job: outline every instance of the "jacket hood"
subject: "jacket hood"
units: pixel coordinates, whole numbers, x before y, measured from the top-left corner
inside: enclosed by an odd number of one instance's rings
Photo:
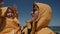
[[[7,11],[8,7],[2,7],[1,10],[2,8],[1,14],[2,12],[1,16],[4,16],[5,12]]]
[[[37,2],[39,3],[34,3],[39,9],[38,8],[39,15],[38,13],[38,18],[36,19],[37,23],[38,21],[37,26],[41,25],[42,26],[48,26],[49,23],[51,19],[52,15],[52,11],[50,6],[46,4],[41,3]]]

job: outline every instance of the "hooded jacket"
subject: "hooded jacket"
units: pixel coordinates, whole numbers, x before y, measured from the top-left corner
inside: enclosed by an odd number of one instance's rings
[[[3,25],[0,25],[0,34],[20,34],[20,29],[18,25],[19,25],[19,22],[17,18],[15,16],[14,19],[12,19],[5,17],[4,16],[5,13],[9,7],[4,7],[0,9],[2,9],[2,13],[1,16],[3,21],[0,23],[1,24]]]
[[[36,2],[38,3],[34,3],[39,9],[38,10],[39,14],[38,12],[38,17],[35,22],[34,20],[35,23],[36,21],[36,26],[35,29],[36,27],[35,34],[54,34],[54,32],[46,26],[50,25],[49,24],[52,17],[52,11],[50,6],[46,4],[40,3]],[[33,31],[34,30],[30,31],[33,32]],[[33,34],[35,33],[30,33]]]

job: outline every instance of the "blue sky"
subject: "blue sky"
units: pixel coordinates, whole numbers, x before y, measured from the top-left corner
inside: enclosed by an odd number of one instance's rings
[[[33,5],[32,5],[34,0],[9,0],[4,0],[5,3],[4,4],[5,8],[7,6],[13,6],[13,4],[16,4],[18,9],[19,18],[20,24],[21,26],[25,26],[26,25],[25,21],[30,19],[31,17],[30,13]],[[51,6],[52,7],[52,11],[53,15],[52,19],[49,25],[50,26],[60,26],[60,0],[35,0],[36,1],[41,3],[45,3]]]

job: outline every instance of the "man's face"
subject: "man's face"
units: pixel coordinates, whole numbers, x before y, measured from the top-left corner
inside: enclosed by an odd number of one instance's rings
[[[32,20],[36,20],[38,17],[38,7],[37,6],[33,6],[33,11],[31,12],[32,18]]]
[[[8,18],[13,17],[13,13],[12,10],[8,9],[7,13],[7,17],[10,17]]]

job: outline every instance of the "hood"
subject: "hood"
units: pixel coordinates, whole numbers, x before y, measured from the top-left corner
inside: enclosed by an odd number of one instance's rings
[[[7,11],[8,7],[3,7],[0,9],[2,9],[1,13],[2,12],[1,16],[4,16],[5,12]]]
[[[46,4],[40,3],[34,3],[39,9],[38,8],[39,15],[38,13],[38,18],[35,20],[39,23],[37,23],[37,27],[39,27],[44,26],[42,27],[47,26],[48,26],[49,23],[51,19],[52,15],[52,11],[50,6]]]

